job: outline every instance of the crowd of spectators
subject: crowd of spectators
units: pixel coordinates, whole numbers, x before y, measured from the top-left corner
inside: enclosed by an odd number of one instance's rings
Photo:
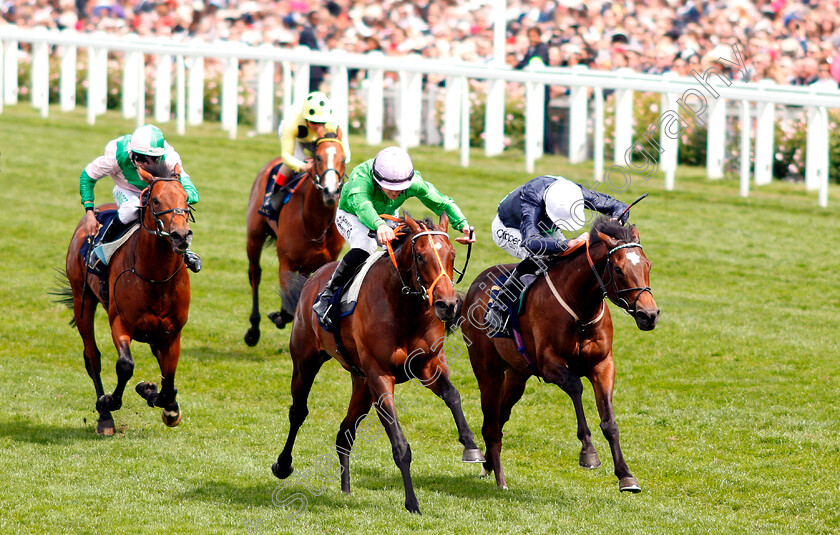
[[[505,62],[514,67],[533,45],[527,33],[538,30],[548,64],[562,66],[584,64],[594,69],[611,70],[625,67],[644,73],[674,72],[681,75],[710,66],[718,57],[732,58],[732,44],[737,42],[747,69],[735,77],[747,80],[770,79],[782,84],[838,86],[840,68],[840,0],[645,0],[508,0]],[[455,57],[472,62],[500,61],[493,57],[492,1],[486,0],[247,0],[4,0],[0,5],[3,21],[23,27],[41,26],[126,34],[176,36],[283,46],[303,45],[324,50],[341,49],[357,53],[378,50],[387,55],[419,54],[431,58]]]

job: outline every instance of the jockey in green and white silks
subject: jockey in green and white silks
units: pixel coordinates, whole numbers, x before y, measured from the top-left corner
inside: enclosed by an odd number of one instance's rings
[[[152,125],[142,125],[132,134],[125,135],[110,141],[106,146],[104,155],[98,157],[87,165],[80,176],[80,188],[81,202],[87,212],[83,224],[88,235],[95,235],[98,229],[98,224],[93,213],[94,203],[94,187],[99,180],[110,175],[115,183],[113,195],[118,207],[118,214],[103,236],[102,243],[111,241],[117,237],[122,230],[136,222],[140,215],[141,193],[149,184],[138,175],[137,167],[163,158],[172,176],[178,176],[188,196],[188,204],[198,203],[199,198],[198,193],[188,174],[184,171],[180,156],[165,140],[160,129]],[[188,250],[184,256],[186,265],[196,273],[201,269],[201,258],[195,253]]]
[[[471,228],[461,210],[451,198],[442,194],[430,183],[424,180],[419,172],[414,169],[412,161],[406,150],[393,146],[381,150],[376,157],[360,164],[352,172],[342,190],[335,221],[339,232],[352,247],[342,259],[313,307],[321,322],[328,326],[330,321],[327,315],[329,301],[337,290],[349,280],[369,255],[377,249],[378,244],[393,240],[396,236],[390,226],[381,218],[379,214],[395,214],[408,198],[415,197],[438,216],[445,212],[454,228],[464,233],[466,237],[455,239],[461,243],[473,241]],[[370,231],[375,231],[376,238],[369,236]]]

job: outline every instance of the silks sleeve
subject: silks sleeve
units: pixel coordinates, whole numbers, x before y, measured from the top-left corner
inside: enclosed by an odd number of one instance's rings
[[[417,181],[419,173],[415,172],[415,183],[417,186],[412,185],[410,193],[417,197],[421,202],[425,206],[439,216],[445,211],[448,216],[451,223],[456,230],[462,231],[467,222],[466,218],[453,199],[440,193],[431,183],[424,181],[421,176]]]
[[[80,188],[81,202],[85,209],[92,208],[94,207],[94,188],[96,181],[89,176],[84,169],[80,176]]]
[[[184,172],[182,172],[180,180],[181,183],[188,195],[188,199],[187,200],[188,204],[195,204],[199,202],[199,195],[194,185],[191,180],[189,175]]]

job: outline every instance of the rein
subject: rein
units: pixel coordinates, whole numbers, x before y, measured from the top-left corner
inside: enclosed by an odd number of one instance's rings
[[[636,310],[636,305],[639,299],[644,292],[649,292],[652,296],[652,291],[650,287],[638,287],[619,289],[616,284],[614,275],[610,274],[610,282],[613,290],[616,296],[616,300],[610,297],[607,286],[600,275],[599,275],[591,258],[589,250],[589,239],[586,242],[586,254],[590,267],[600,286],[604,297],[608,299],[627,313],[631,315],[635,314]],[[619,250],[626,248],[643,248],[640,243],[631,242],[616,246],[608,251],[605,272],[611,272],[611,258],[612,254]],[[633,302],[632,308],[629,302],[622,297],[622,294],[633,291],[638,291],[636,298]]]

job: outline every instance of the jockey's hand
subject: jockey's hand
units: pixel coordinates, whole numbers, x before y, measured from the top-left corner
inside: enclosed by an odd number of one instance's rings
[[[570,250],[580,244],[582,244],[589,240],[589,234],[590,233],[586,232],[581,235],[567,242],[567,246]]]
[[[97,233],[99,228],[99,224],[92,210],[87,210],[84,218],[82,222],[82,228],[86,236],[95,236]]]
[[[393,230],[387,224],[383,223],[377,227],[376,234],[377,239],[382,245],[395,239],[396,236]]]
[[[462,230],[465,236],[455,238],[455,241],[461,244],[465,244],[474,243],[475,241],[474,227],[470,226],[465,226]]]

